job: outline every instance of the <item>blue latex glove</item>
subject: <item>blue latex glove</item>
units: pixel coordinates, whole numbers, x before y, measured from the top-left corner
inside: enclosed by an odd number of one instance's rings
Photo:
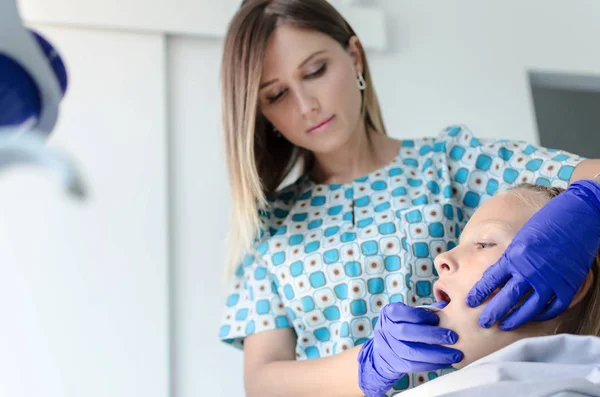
[[[485,301],[494,290],[506,283],[484,309],[479,319],[480,326],[488,328],[500,320],[500,329],[511,330],[531,321],[544,321],[554,318],[566,310],[585,279],[600,247],[600,184],[588,179],[572,183],[567,190],[551,200],[535,214],[517,233],[509,246],[498,262],[486,270],[482,278],[473,288],[467,296],[467,306],[476,307]],[[514,308],[529,291],[532,292],[521,306]]]
[[[365,395],[369,397],[384,396],[386,392],[390,390],[394,383],[408,373],[434,370],[444,368],[461,361],[463,357],[462,352],[436,344],[452,345],[459,339],[455,332],[438,327],[439,319],[437,315],[424,309],[410,307],[400,303],[393,303],[385,306],[382,310],[374,331],[374,337],[363,344],[358,356],[359,368],[359,386]],[[443,301],[441,307],[446,306]]]

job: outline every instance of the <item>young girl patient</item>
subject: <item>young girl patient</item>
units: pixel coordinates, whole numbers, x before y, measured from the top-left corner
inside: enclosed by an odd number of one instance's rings
[[[566,364],[573,373],[568,373],[569,379],[577,379],[577,396],[600,395],[600,337],[600,306],[599,257],[566,312],[552,320],[541,322],[531,322],[511,332],[501,331],[497,325],[488,329],[482,328],[477,321],[486,303],[474,309],[466,305],[466,296],[485,271],[499,259],[517,232],[535,212],[551,199],[561,193],[562,189],[527,184],[523,184],[512,189],[497,194],[481,206],[473,215],[461,234],[459,244],[453,249],[435,258],[435,266],[439,274],[439,279],[434,286],[435,300],[448,302],[447,306],[438,313],[440,320],[439,326],[454,330],[459,336],[458,342],[451,347],[461,350],[465,359],[453,367],[460,369],[470,364],[475,363],[464,369],[442,377],[404,393],[408,396],[451,396],[492,395],[515,392],[519,395],[555,395],[550,392],[562,393],[573,390],[573,385],[563,379],[559,381],[553,370],[564,376]],[[595,338],[576,337],[558,334],[587,335]],[[468,392],[469,388],[478,386],[472,393]],[[534,362],[543,363],[543,367],[535,366]],[[586,394],[588,386],[593,392]],[[525,393],[524,384],[530,388]]]

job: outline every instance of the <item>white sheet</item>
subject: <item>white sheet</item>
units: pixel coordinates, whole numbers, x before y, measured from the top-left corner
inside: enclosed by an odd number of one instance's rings
[[[460,370],[438,378],[401,394],[404,397],[426,396],[431,397],[513,397],[517,396],[538,397],[600,397],[600,338],[562,334],[550,336],[523,339],[479,360]]]

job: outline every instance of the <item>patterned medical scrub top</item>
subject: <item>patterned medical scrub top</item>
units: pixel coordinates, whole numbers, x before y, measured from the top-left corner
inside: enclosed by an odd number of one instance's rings
[[[478,139],[464,126],[448,127],[438,137],[402,141],[401,149],[393,161],[384,167],[346,184],[316,184],[306,175],[280,192],[260,218],[262,231],[255,245],[256,255],[246,257],[235,273],[219,336],[224,341],[240,348],[246,335],[279,328],[293,328],[297,336],[296,359],[302,360],[335,355],[370,339],[381,308],[389,302],[403,302],[409,305],[427,304],[434,301],[432,286],[438,276],[433,265],[433,258],[457,245],[459,235],[472,213],[498,190],[523,182],[566,187],[575,167],[583,158],[564,152],[542,148],[518,141]],[[443,371],[410,374],[396,383],[388,395],[414,387],[440,375]]]

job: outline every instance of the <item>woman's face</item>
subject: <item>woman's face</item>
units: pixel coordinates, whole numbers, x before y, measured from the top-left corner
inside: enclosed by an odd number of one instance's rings
[[[355,134],[360,134],[361,93],[357,85],[357,73],[362,71],[362,62],[357,38],[353,37],[347,50],[330,37],[318,32],[299,29],[289,25],[282,25],[276,29],[268,45],[263,70],[259,100],[260,111],[279,131],[284,137],[294,144],[316,153],[330,153],[343,145]]]
[[[482,328],[477,321],[487,302],[476,308],[471,308],[466,305],[466,296],[476,282],[480,280],[485,270],[499,259],[516,233],[537,210],[530,205],[526,205],[514,192],[505,192],[492,197],[476,211],[461,234],[459,245],[449,251],[438,256],[435,260],[435,266],[440,278],[434,285],[436,300],[451,301],[439,314],[441,327],[452,329],[458,334],[460,340],[452,347],[461,350],[464,354],[464,359],[454,367],[460,368],[476,360],[494,352],[524,337],[540,335],[553,332],[553,322],[537,323],[530,323],[513,331],[508,332],[500,330],[497,324],[488,329]],[[530,192],[520,191],[521,194],[531,194]]]

